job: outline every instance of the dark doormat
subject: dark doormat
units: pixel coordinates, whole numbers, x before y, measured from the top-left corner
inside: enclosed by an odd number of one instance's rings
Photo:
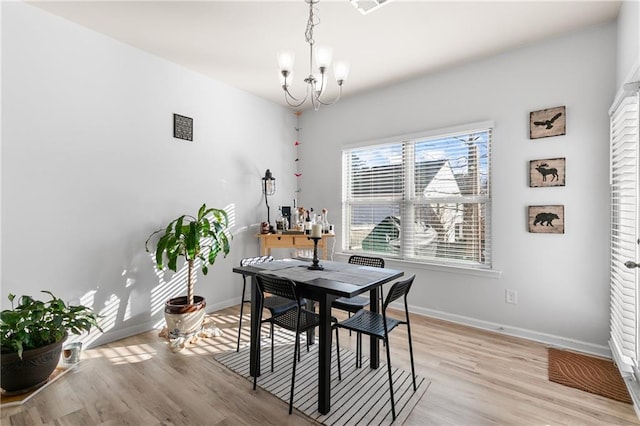
[[[549,380],[561,384],[619,401],[631,404],[632,402],[624,382],[615,364],[610,360],[558,349],[548,348],[548,372]]]

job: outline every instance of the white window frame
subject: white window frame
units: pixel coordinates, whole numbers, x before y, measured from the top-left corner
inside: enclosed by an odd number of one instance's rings
[[[343,229],[342,242],[343,252],[347,254],[370,254],[369,252],[349,249],[350,220],[348,210],[352,205],[356,205],[358,201],[349,198],[349,181],[348,177],[349,169],[348,164],[350,152],[355,149],[370,148],[392,144],[398,144],[410,142],[408,146],[426,139],[440,138],[460,134],[469,134],[488,131],[490,135],[487,157],[488,189],[486,196],[476,197],[454,196],[450,201],[471,203],[476,202],[485,204],[485,215],[484,232],[488,246],[489,253],[485,258],[485,262],[461,262],[452,258],[440,258],[420,259],[406,255],[405,237],[401,244],[403,248],[399,256],[390,256],[376,252],[370,253],[373,256],[381,256],[388,260],[399,262],[406,262],[431,269],[447,271],[464,272],[475,275],[489,272],[497,278],[501,275],[499,271],[492,270],[492,264],[491,243],[492,239],[491,226],[491,144],[492,134],[494,127],[494,121],[483,121],[451,127],[430,130],[417,133],[396,136],[370,141],[363,141],[342,146],[343,160],[342,213]],[[400,202],[401,217],[405,217],[405,212],[413,212],[414,201],[410,195],[412,185],[413,173],[412,168],[413,164],[411,152],[405,152],[403,157],[405,171],[409,170],[405,183],[404,197]],[[401,220],[404,229],[412,221]],[[409,233],[401,231],[401,236]],[[443,198],[438,201],[447,201]],[[380,204],[386,204],[383,200]]]

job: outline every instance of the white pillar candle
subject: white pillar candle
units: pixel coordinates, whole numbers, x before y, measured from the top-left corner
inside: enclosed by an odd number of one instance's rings
[[[312,228],[311,237],[314,238],[321,238],[322,234],[322,225],[320,224],[313,224]]]

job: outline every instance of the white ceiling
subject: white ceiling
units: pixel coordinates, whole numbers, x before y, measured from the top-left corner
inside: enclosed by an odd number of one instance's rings
[[[395,0],[363,16],[346,0],[323,0],[316,6],[320,23],[314,30],[315,45],[332,46],[334,60],[346,59],[351,65],[349,77],[344,86],[343,97],[436,71],[460,63],[589,26],[610,21],[617,17],[621,2],[612,0],[598,1],[421,1]],[[284,98],[278,80],[276,53],[284,48],[296,51],[293,88],[294,93],[303,93],[302,80],[309,74],[308,49],[304,36],[308,15],[308,5],[302,0],[270,1],[265,0],[251,1],[96,1],[77,0],[68,2],[48,1],[30,2],[36,6],[126,43],[266,99],[284,104]]]

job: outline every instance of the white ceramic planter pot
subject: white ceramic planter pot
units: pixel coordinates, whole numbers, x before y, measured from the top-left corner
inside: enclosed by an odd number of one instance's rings
[[[206,300],[202,297],[198,296],[194,296],[194,304],[188,304],[186,295],[168,300],[165,305],[165,319],[170,337],[187,337],[196,334],[201,330],[205,314]]]

